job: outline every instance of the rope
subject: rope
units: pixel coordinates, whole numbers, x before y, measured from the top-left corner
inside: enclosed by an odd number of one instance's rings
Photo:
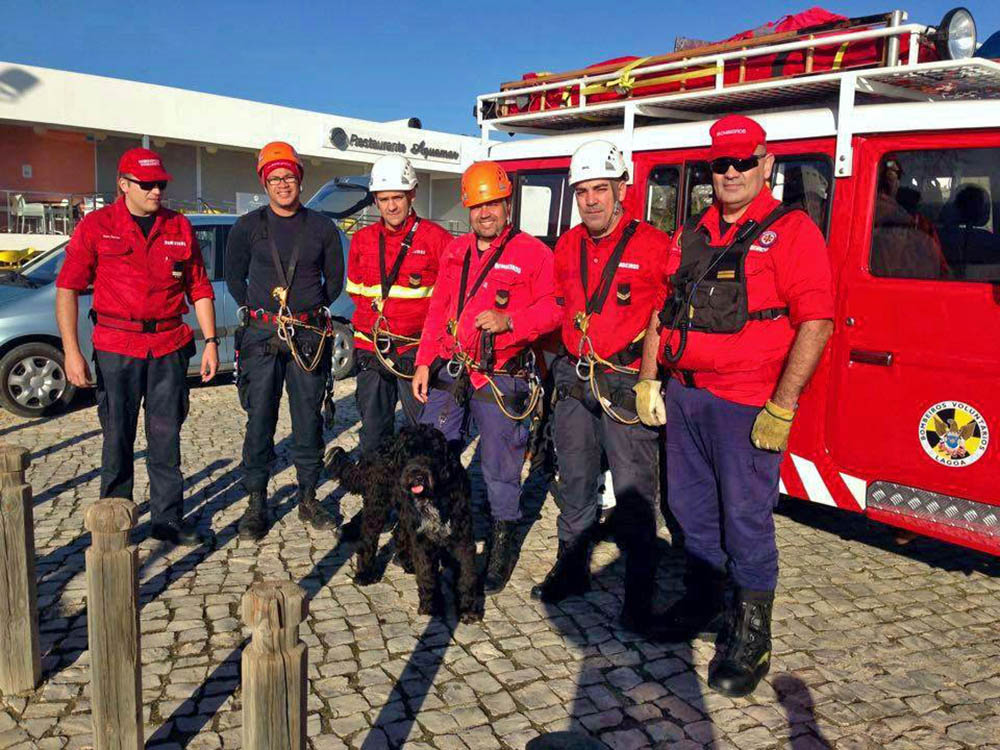
[[[389,339],[386,352],[390,350],[393,340],[406,344],[419,344],[420,339],[391,333],[387,328],[381,326],[386,319],[379,308],[379,313],[372,330],[372,340],[374,352],[379,362],[392,374],[401,379],[412,380],[413,374],[405,374],[396,369],[393,363],[386,358],[380,346],[379,337],[384,336]]]
[[[278,338],[287,344],[294,360],[298,366],[307,372],[313,372],[319,365],[327,340],[332,334],[332,330],[329,324],[329,319],[325,328],[320,328],[301,321],[292,315],[286,306],[281,306],[273,318],[276,325]],[[295,331],[297,327],[314,332],[320,335],[320,341],[311,362],[307,365],[301,356],[294,342]]]
[[[602,396],[596,378],[597,366],[603,366],[619,374],[638,375],[638,368],[619,366],[602,357],[597,353],[587,332],[590,316],[578,312],[574,321],[581,332],[581,336],[576,367],[576,372],[579,379],[588,381],[592,396],[598,403],[605,414],[618,423],[625,425],[636,425],[640,423],[638,416],[632,418],[624,417],[616,412],[610,400]],[[588,368],[586,377],[581,372],[581,364]]]
[[[528,404],[525,410],[519,414],[514,413],[507,409],[504,395],[490,374],[483,369],[475,359],[463,351],[457,335],[457,325],[449,323],[449,328],[452,332],[455,347],[454,352],[447,365],[447,372],[452,378],[457,379],[465,372],[478,372],[484,376],[490,388],[494,399],[504,416],[513,421],[520,421],[530,416],[535,412],[542,395],[542,386],[532,366],[528,374],[529,393]],[[513,374],[499,369],[499,374]]]

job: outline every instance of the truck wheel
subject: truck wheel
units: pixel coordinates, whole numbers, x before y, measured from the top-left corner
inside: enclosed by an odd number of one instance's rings
[[[69,404],[77,389],[66,380],[63,353],[57,348],[47,343],[35,342],[16,346],[0,359],[0,406],[21,417],[36,418],[48,415]]]
[[[334,335],[331,340],[332,354],[332,372],[334,379],[342,379],[350,377],[354,369],[354,334],[350,327],[337,321],[332,321],[332,327]]]

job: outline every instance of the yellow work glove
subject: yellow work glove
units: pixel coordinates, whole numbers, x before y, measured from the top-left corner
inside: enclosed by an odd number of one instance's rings
[[[790,432],[795,414],[794,410],[787,409],[776,404],[772,401],[768,400],[755,419],[751,434],[751,441],[757,448],[775,452],[786,450]]]
[[[652,427],[658,427],[666,424],[666,413],[665,404],[661,392],[661,382],[657,379],[645,379],[637,382],[633,389],[636,395],[636,409],[637,415],[643,424]]]

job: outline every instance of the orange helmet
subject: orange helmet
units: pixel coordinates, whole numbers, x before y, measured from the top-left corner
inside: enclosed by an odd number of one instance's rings
[[[464,207],[470,207],[512,196],[512,186],[506,171],[498,164],[491,161],[474,162],[464,173],[461,182],[461,197]]]
[[[287,168],[297,173],[301,179],[304,173],[304,167],[296,151],[290,144],[280,141],[276,141],[267,144],[259,151],[257,162],[257,172],[262,182],[266,177],[268,172],[281,167]]]

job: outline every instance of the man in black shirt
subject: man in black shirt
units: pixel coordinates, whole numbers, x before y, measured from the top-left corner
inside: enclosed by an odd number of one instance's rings
[[[344,264],[340,235],[333,221],[300,205],[303,164],[289,143],[273,142],[261,149],[256,169],[269,197],[269,206],[245,214],[231,229],[226,250],[226,283],[239,308],[242,326],[237,335],[239,397],[248,418],[243,450],[243,483],[250,500],[239,527],[241,538],[260,540],[267,532],[266,488],[274,455],[274,436],[283,384],[287,388],[292,425],[292,455],[297,474],[299,517],[319,530],[333,526],[333,521],[316,499],[324,446],[321,411],[331,362],[327,305],[339,296],[343,286]]]

